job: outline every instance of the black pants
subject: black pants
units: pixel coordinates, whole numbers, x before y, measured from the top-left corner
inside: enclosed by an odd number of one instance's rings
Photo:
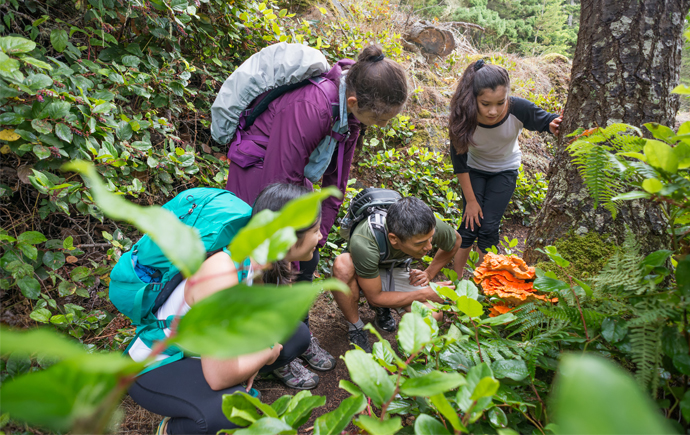
[[[314,254],[311,260],[299,262],[300,270],[297,276],[296,280],[297,282],[304,281],[313,282],[315,272],[319,262],[320,258],[320,252],[318,248],[314,252]],[[303,322],[309,327],[309,314],[307,314]]]
[[[461,248],[470,248],[476,239],[477,245],[484,254],[490,246],[499,246],[499,226],[504,213],[515,189],[518,174],[518,170],[512,170],[493,173],[470,169],[469,175],[474,194],[483,214],[484,219],[480,218],[481,228],[475,224],[473,230],[463,222],[458,230],[462,238]],[[467,202],[463,192],[463,200],[464,204],[463,217],[467,206]]]
[[[236,428],[222,412],[222,396],[245,389],[241,384],[218,391],[212,390],[204,378],[200,358],[185,358],[180,360],[154,369],[138,377],[129,390],[130,397],[142,407],[156,414],[172,417],[168,424],[167,433],[172,434],[214,434],[220,430]],[[296,332],[285,344],[277,360],[272,364],[263,367],[260,372],[265,373],[286,365],[306,351],[310,343],[310,334],[307,326],[301,322]]]

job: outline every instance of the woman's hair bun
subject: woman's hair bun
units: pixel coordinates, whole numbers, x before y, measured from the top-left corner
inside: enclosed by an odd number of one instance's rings
[[[361,62],[362,61],[366,61],[375,62],[383,59],[383,50],[381,46],[373,44],[364,48],[359,55],[357,60]]]

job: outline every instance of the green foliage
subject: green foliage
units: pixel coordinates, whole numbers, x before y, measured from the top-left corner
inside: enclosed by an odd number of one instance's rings
[[[548,53],[558,53],[566,55],[573,52],[579,27],[579,3],[573,6],[563,0],[510,0],[465,0],[457,9],[450,9],[450,21],[463,21],[478,24],[486,29],[486,33],[481,35],[480,44],[487,44],[492,47],[505,46],[510,50],[533,56]]]
[[[655,404],[639,390],[627,374],[610,362],[597,357],[569,355],[563,358],[555,387],[554,408],[558,433],[677,433],[661,416]]]
[[[548,184],[543,174],[539,172],[535,172],[532,177],[531,181],[525,173],[522,164],[519,169],[515,190],[511,199],[511,203],[514,209],[509,211],[509,213],[527,217],[535,215],[541,207],[546,195],[548,188]]]

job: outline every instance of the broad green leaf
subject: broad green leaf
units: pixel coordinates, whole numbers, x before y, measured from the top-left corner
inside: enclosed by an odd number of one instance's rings
[[[479,325],[497,325],[502,324],[509,323],[515,320],[516,316],[509,312],[510,313],[505,313],[495,317],[489,317],[476,323]]]
[[[427,343],[431,340],[431,330],[429,326],[418,313],[411,312],[404,315],[400,322],[398,335],[398,339],[401,346],[407,353],[411,355],[417,352]]]
[[[461,280],[458,284],[455,290],[458,296],[467,296],[468,298],[476,300],[479,294],[477,286],[470,280]]]
[[[494,374],[495,378],[500,379],[505,378],[509,378],[516,381],[520,381],[528,376],[529,372],[525,362],[521,360],[514,359],[512,360],[497,360],[492,363],[491,367]]]
[[[469,432],[461,422],[459,417],[456,411],[446,398],[444,394],[439,394],[430,397],[431,402],[436,408],[446,419],[453,427],[456,431]]]
[[[92,433],[97,428],[86,426],[81,428],[73,426],[78,422],[84,423],[101,405],[104,399],[109,398],[115,406],[125,391],[123,379],[131,377],[143,368],[143,364],[137,363],[116,353],[106,354],[97,353],[89,354],[77,345],[65,345],[65,339],[45,330],[40,333],[32,332],[23,334],[3,332],[3,353],[11,346],[25,352],[36,352],[47,357],[70,357],[45,370],[30,373],[3,383],[0,393],[3,399],[0,405],[0,412],[8,412],[13,419],[34,425],[46,427],[54,431],[66,432],[71,429]],[[113,389],[121,385],[121,394],[112,394]],[[14,335],[8,346],[7,339],[8,335]],[[47,347],[40,350],[42,344]],[[20,338],[23,342],[17,343]]]
[[[487,363],[481,363],[471,368],[466,375],[467,384],[460,387],[456,396],[456,402],[463,412],[467,412],[472,405],[474,401],[471,397],[476,387],[482,379],[489,377],[493,377],[493,372]],[[484,405],[491,402],[491,398],[479,399],[478,403],[482,401],[486,402]]]
[[[458,297],[457,293],[452,289],[448,287],[436,284],[437,283],[430,283],[431,287],[440,295],[453,301],[457,301]]]
[[[49,157],[50,157],[51,153],[50,149],[48,147],[41,145],[33,145],[32,150],[37,157],[41,160],[45,159]]]
[[[20,249],[25,256],[34,261],[37,257],[37,252],[38,254],[37,248],[31,245],[23,243],[18,243],[16,247]]]
[[[6,73],[10,75],[19,70],[20,66],[19,61],[6,55],[0,51],[0,72]]]
[[[77,160],[63,166],[63,170],[72,170],[81,173],[90,186],[90,190],[96,203],[105,215],[115,220],[119,220],[131,223],[143,232],[148,234],[170,261],[187,277],[195,273],[206,258],[205,248],[196,230],[180,222],[177,216],[157,206],[143,207],[133,204],[121,197],[110,192],[99,176],[93,165],[87,162]]]
[[[246,428],[233,431],[234,435],[265,435],[267,434],[284,435],[296,434],[298,432],[281,420],[269,417],[265,417],[258,420],[250,426]]]
[[[679,142],[673,149],[679,163],[678,165],[678,169],[686,169],[690,167],[690,144],[683,142]]]
[[[65,256],[62,252],[56,251],[47,251],[44,255],[42,260],[44,265],[45,265],[51,269],[56,270],[62,267],[65,263]]]
[[[33,245],[39,244],[48,240],[42,233],[35,231],[28,231],[19,235],[18,241],[21,242]]]
[[[246,426],[250,425],[262,417],[260,415],[257,411],[256,407],[242,392],[236,392],[231,395],[227,394],[223,396],[222,403],[222,409],[223,413],[228,419],[232,423],[239,426]],[[274,415],[269,415],[270,417],[274,417]]]
[[[414,378],[409,378],[404,380],[400,387],[401,392],[409,396],[431,396],[444,393],[466,383],[465,377],[458,373],[443,373],[439,371],[433,371],[420,377]]]
[[[358,385],[367,397],[371,398],[373,404],[380,407],[392,397],[395,389],[393,382],[388,376],[385,370],[373,360],[372,356],[359,349],[349,351],[345,354],[344,359],[352,380]]]
[[[11,330],[4,327],[0,327],[0,333],[3,337],[0,341],[0,354],[4,356],[14,353],[25,355],[34,355],[43,356],[61,359],[83,355],[85,352],[80,344],[52,330],[40,328],[29,330]]]
[[[470,298],[466,296],[462,296],[456,301],[456,305],[459,311],[460,311],[471,318],[475,318],[481,316],[483,313],[483,309],[480,303],[474,299]]]
[[[50,118],[54,120],[61,120],[67,116],[71,107],[70,103],[62,101],[53,101],[46,106],[41,112],[41,118]]]
[[[359,395],[363,395],[361,389],[349,381],[341,379],[339,382],[339,388],[343,389],[348,392],[352,395],[354,396]]]
[[[42,69],[51,70],[53,69],[51,65],[45,62],[35,58],[28,56],[25,56],[21,57],[22,62],[23,61],[30,64]]]
[[[55,29],[51,31],[50,38],[51,43],[54,49],[58,52],[62,53],[67,46],[68,38],[67,32],[62,29]]]
[[[53,85],[53,80],[48,76],[44,74],[31,74],[24,80],[24,84],[34,91],[41,89],[47,88]]]
[[[656,267],[660,267],[664,265],[669,257],[674,253],[669,250],[658,250],[653,252],[646,256],[644,260],[642,261],[641,265],[646,266]]]
[[[690,296],[690,256],[686,255],[684,259],[678,262],[675,273],[677,286],[681,294],[686,297]]]
[[[672,138],[677,135],[673,130],[668,127],[658,123],[654,122],[650,123],[643,124],[652,134],[655,138],[664,141],[668,142],[672,140]]]
[[[363,429],[371,435],[392,435],[398,432],[402,428],[401,419],[400,417],[395,417],[381,421],[377,418],[372,417],[365,415],[360,415],[355,422],[355,425]]]
[[[4,52],[8,54],[26,53],[32,51],[36,47],[36,43],[28,39],[20,37],[8,36],[0,37],[0,48]]]
[[[343,430],[348,426],[354,416],[365,409],[367,404],[366,398],[360,394],[356,396],[352,396],[342,401],[336,409],[320,416],[315,420],[314,427],[314,435],[340,435]]]
[[[66,124],[62,123],[58,123],[55,127],[55,132],[58,137],[62,140],[66,142],[71,143],[73,138],[73,134],[71,130]]]
[[[307,396],[301,398],[295,407],[284,414],[281,418],[284,421],[289,425],[296,429],[298,428],[307,422],[311,416],[313,409],[325,405],[326,401],[326,396],[312,396],[310,392],[304,391],[299,393]]]
[[[610,343],[616,343],[621,341],[627,336],[628,330],[626,322],[621,319],[619,319],[608,317],[602,321],[601,327],[602,329],[601,333],[604,338]]]
[[[553,406],[551,413],[561,433],[566,434],[602,433],[637,434],[651,433],[658,434],[676,433],[663,418],[657,406],[644,392],[640,391],[636,383],[628,374],[608,360],[590,355],[564,355],[559,366],[559,370],[552,394]]]
[[[657,193],[663,189],[663,185],[658,179],[654,178],[648,178],[650,179],[645,179],[642,183],[642,188],[647,192],[652,194]]]
[[[417,435],[450,435],[450,433],[443,424],[434,418],[426,414],[421,414],[416,418],[414,425],[414,433]]]
[[[17,280],[17,285],[20,289],[22,293],[26,298],[33,299],[37,299],[40,294],[40,284],[38,280],[30,276],[26,276]]]
[[[58,286],[58,292],[61,297],[63,297],[71,295],[75,293],[77,289],[77,285],[70,281],[62,281]]]
[[[257,214],[235,237],[230,244],[229,249],[232,254],[233,260],[240,262],[251,256],[258,262],[262,264],[284,258],[284,252],[280,252],[286,245],[288,240],[295,240],[293,231],[306,228],[312,225],[318,216],[319,204],[330,196],[342,197],[342,193],[336,188],[331,186],[323,190],[299,197],[289,202],[278,212],[273,212],[269,210],[264,210]],[[283,229],[292,228],[291,233]]]
[[[283,415],[287,410],[293,396],[289,395],[284,395],[274,401],[270,406],[279,416]]]
[[[191,352],[208,356],[228,358],[259,351],[290,337],[304,317],[321,290],[338,290],[347,291],[347,286],[337,279],[329,279],[315,284],[308,283],[293,284],[287,292],[286,287],[247,285],[242,283],[225,290],[217,292],[193,305],[190,311],[180,321],[177,334],[172,343]]]
[[[32,319],[38,322],[45,323],[49,323],[52,313],[48,310],[45,308],[39,308],[31,312],[30,317]]]
[[[540,291],[545,292],[551,292],[570,289],[570,285],[560,280],[556,279],[546,276],[538,276],[534,283],[534,288]]]
[[[678,159],[671,147],[666,143],[654,140],[647,140],[647,141],[644,147],[644,151],[650,165],[654,167],[670,173],[676,173],[678,169]]]
[[[489,416],[489,420],[492,426],[500,428],[505,428],[508,424],[508,419],[504,412],[501,408],[495,407],[490,410],[488,414]]]
[[[490,397],[494,395],[498,390],[500,383],[495,379],[491,377],[482,378],[475,388],[470,398],[472,400],[477,400],[484,397]]]

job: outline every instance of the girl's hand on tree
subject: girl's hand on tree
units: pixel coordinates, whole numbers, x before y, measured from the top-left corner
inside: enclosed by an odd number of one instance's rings
[[[474,201],[472,202],[468,202],[462,221],[467,229],[468,225],[473,232],[474,230],[474,224],[476,223],[477,227],[481,227],[480,219],[483,219],[483,213],[480,206],[479,206],[478,202]]]
[[[552,134],[557,136],[559,133],[559,128],[560,124],[562,121],[562,115],[552,121],[549,125],[549,129]]]

